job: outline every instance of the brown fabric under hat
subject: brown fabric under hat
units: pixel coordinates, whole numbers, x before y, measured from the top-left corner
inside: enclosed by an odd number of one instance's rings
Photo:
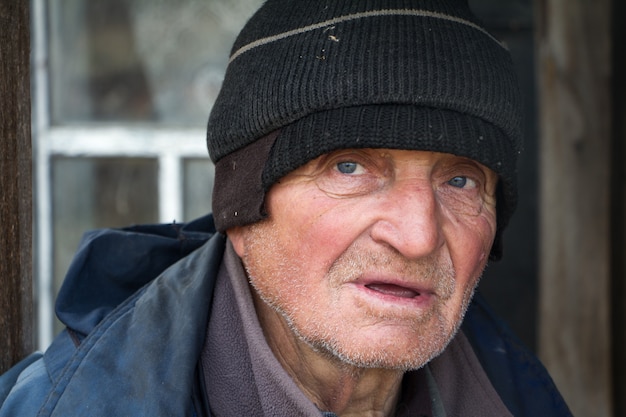
[[[243,148],[233,152],[223,158],[215,166],[215,182],[213,190],[214,212],[214,219],[219,231],[224,231],[235,226],[253,223],[266,216],[264,204],[266,190],[262,182],[263,172],[271,150],[279,131],[275,131]]]
[[[502,232],[516,205],[516,159],[522,147],[521,120],[521,101],[513,65],[507,50],[482,28],[463,0],[386,0],[352,1],[268,0],[246,25],[234,45],[223,86],[209,118],[207,140],[210,154],[216,165],[216,184],[213,209],[218,231],[254,222],[266,217],[263,205],[265,193],[278,179],[310,160],[338,148],[389,148],[445,152],[474,159],[496,172],[500,177],[497,212],[498,230],[491,258],[500,257]],[[248,161],[236,175],[228,167],[232,158]]]

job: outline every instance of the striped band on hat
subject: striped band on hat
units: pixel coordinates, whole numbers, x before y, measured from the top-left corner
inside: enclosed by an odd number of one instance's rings
[[[285,38],[321,28],[326,28],[338,23],[346,21],[371,17],[397,15],[425,17],[435,18],[447,20],[457,23],[464,24],[482,32],[496,43],[501,43],[482,27],[472,22],[456,17],[426,10],[398,9],[384,9],[369,11],[342,16],[317,23],[300,28],[293,29],[282,33],[266,37],[252,42],[240,48],[230,56],[229,63],[233,61],[242,54],[256,47],[268,44]]]

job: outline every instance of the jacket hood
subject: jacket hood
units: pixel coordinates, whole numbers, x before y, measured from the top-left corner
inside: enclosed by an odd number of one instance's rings
[[[167,268],[204,244],[215,232],[212,216],[208,215],[186,224],[148,225],[136,226],[120,229],[106,229],[87,232],[84,236],[74,257],[57,298],[55,310],[60,321],[83,338],[112,310],[139,289],[158,276]]]

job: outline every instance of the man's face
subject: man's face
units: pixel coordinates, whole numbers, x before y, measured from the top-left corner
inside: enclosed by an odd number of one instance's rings
[[[495,190],[498,177],[491,170],[471,160],[441,153],[379,149],[340,150],[321,156],[283,178],[268,192],[266,201],[269,218],[259,223],[228,231],[235,249],[242,258],[255,292],[286,325],[266,331],[266,337],[294,337],[323,354],[360,367],[375,367],[406,370],[420,367],[442,351],[457,330],[487,260],[496,230]],[[277,331],[291,334],[273,335]]]

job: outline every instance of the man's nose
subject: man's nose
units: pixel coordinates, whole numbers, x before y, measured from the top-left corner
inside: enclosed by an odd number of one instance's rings
[[[376,242],[386,244],[392,247],[408,259],[415,259],[430,255],[443,245],[444,241],[442,222],[443,217],[435,192],[430,184],[419,184],[410,183],[396,185],[381,197],[379,207],[380,211],[377,220],[371,229],[370,235]]]

